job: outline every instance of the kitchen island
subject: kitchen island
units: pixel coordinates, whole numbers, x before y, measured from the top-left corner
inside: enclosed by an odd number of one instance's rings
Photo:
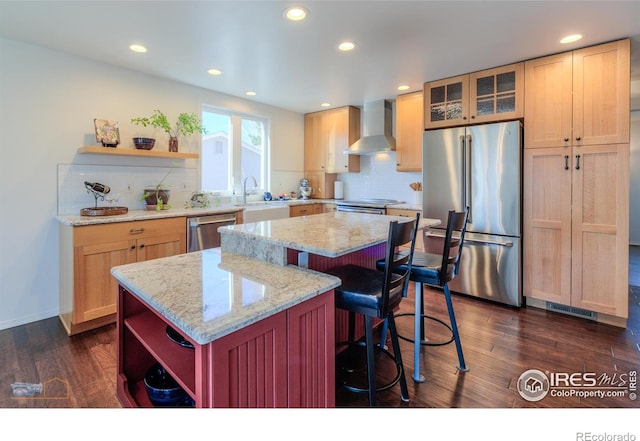
[[[221,227],[222,248],[116,267],[111,271],[120,284],[118,306],[119,360],[118,395],[124,406],[149,406],[142,380],[147,369],[159,360],[194,400],[196,407],[333,407],[335,403],[335,341],[342,338],[335,333],[346,332],[346,315],[334,308],[333,289],[340,284],[340,280],[321,272],[331,267],[348,262],[371,267],[383,256],[390,220],[407,221],[406,217],[337,212]],[[195,350],[181,347],[168,340],[164,330],[169,324],[195,346]],[[422,219],[420,228],[438,225],[438,220]]]
[[[143,381],[147,371],[156,363],[160,363],[193,400],[196,407],[333,407],[335,403],[334,376],[334,315],[333,288],[339,285],[339,278],[291,266],[283,267],[232,253],[223,252],[218,248],[116,267],[110,270],[119,283],[118,304],[118,364],[117,395],[124,407],[151,407]],[[180,334],[182,339],[169,339],[171,329]]]

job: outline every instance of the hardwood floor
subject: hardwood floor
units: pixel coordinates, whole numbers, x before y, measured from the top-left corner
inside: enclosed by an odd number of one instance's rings
[[[599,375],[619,376],[640,368],[640,247],[631,247],[630,280],[637,284],[630,288],[630,315],[627,329],[622,329],[582,319],[531,308],[516,309],[455,295],[453,300],[469,372],[457,372],[457,359],[454,345],[422,348],[422,372],[426,379],[424,383],[413,382],[412,343],[400,341],[411,399],[409,403],[401,403],[398,386],[378,394],[379,407],[449,408],[640,408],[640,399],[633,401],[627,396],[616,398],[546,397],[536,402],[525,401],[517,391],[517,380],[525,370],[536,369],[544,372],[565,373],[593,372]],[[115,408],[121,407],[115,395],[116,359],[116,327],[112,325],[71,337],[67,336],[57,317],[0,331],[0,408]],[[10,385],[17,382],[42,383],[47,391],[58,391],[46,397],[22,398],[12,397]],[[430,315],[446,318],[446,310],[441,292],[425,291],[426,309]],[[367,406],[366,394],[355,394],[338,387],[337,406],[346,408]],[[411,335],[412,318],[399,318],[398,326],[402,334]],[[413,306],[413,283],[408,297],[402,304],[401,309],[409,312]],[[440,328],[428,324],[426,333],[434,339],[441,335]],[[392,371],[390,363],[388,369],[383,366],[378,370],[381,378]]]

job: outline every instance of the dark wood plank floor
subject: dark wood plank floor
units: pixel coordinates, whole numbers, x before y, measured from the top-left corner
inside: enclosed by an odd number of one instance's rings
[[[422,348],[422,373],[427,377],[424,383],[413,383],[412,344],[401,341],[411,399],[409,403],[401,403],[398,386],[378,394],[379,407],[455,408],[640,408],[640,399],[633,401],[626,396],[619,398],[564,398],[548,396],[537,402],[529,402],[520,397],[516,384],[520,374],[529,369],[553,372],[593,372],[612,376],[640,369],[640,247],[631,247],[630,281],[636,285],[630,287],[630,315],[627,330],[582,319],[531,308],[516,309],[455,295],[454,303],[469,371],[465,373],[456,371],[457,358],[454,345]],[[116,360],[116,329],[112,325],[71,337],[67,336],[57,318],[52,318],[0,331],[0,407],[5,408],[116,408],[120,406],[115,394]],[[42,383],[63,392],[49,398],[17,398],[12,396],[10,385],[17,382]],[[430,315],[446,318],[446,311],[441,292],[427,291],[425,303]],[[347,392],[339,387],[337,395],[339,408],[367,406],[366,395]],[[400,331],[411,336],[411,318],[398,320]],[[402,310],[410,311],[413,306],[413,283],[409,298],[402,302]],[[439,328],[429,325],[427,331],[432,339],[441,335]],[[388,375],[392,371],[381,362],[380,376]]]

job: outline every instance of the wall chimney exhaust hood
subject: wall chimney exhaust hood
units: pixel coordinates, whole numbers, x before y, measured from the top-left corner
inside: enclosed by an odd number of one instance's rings
[[[393,151],[397,150],[395,140],[392,136],[392,107],[391,102],[384,100],[374,102],[365,103],[363,107],[363,126],[362,137],[348,148],[344,153],[355,155],[366,155]]]

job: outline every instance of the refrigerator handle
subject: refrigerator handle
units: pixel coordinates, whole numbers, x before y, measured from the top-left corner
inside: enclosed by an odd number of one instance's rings
[[[466,140],[465,135],[459,135],[459,146],[461,150],[462,162],[462,168],[460,188],[460,199],[462,206],[460,207],[454,207],[455,210],[464,211],[466,204],[466,174],[465,170],[466,166]]]
[[[468,219],[468,223],[473,223],[472,216],[472,162],[472,137],[469,133],[467,136],[467,141],[465,155],[465,196],[463,210],[469,207]]]

